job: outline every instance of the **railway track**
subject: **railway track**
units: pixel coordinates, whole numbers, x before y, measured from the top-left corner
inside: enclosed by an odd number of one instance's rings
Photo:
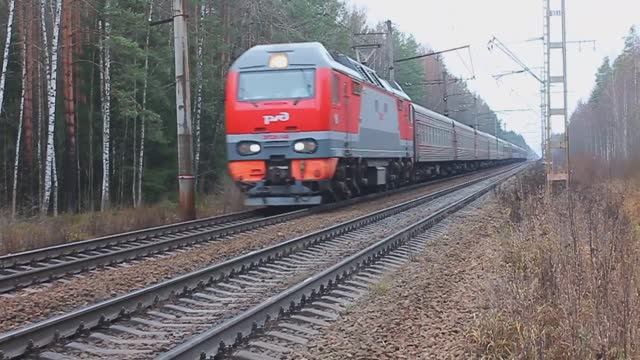
[[[236,334],[249,334],[253,323],[261,323],[265,316],[277,316],[281,311],[280,306],[294,294],[308,296],[312,293],[299,292],[299,287],[318,283],[315,278],[340,264],[383,241],[388,244],[390,239],[405,239],[405,233],[419,224],[425,224],[425,214],[434,214],[427,217],[433,222],[480,193],[486,192],[498,182],[518,170],[521,166],[514,166],[419,198],[386,208],[347,222],[267,248],[109,300],[8,333],[0,335],[0,349],[7,359],[27,354],[28,358],[51,359],[96,358],[140,359],[158,356],[165,358],[197,358],[204,346],[210,354],[216,352],[221,340],[228,344],[232,343]],[[259,302],[269,297],[268,305]],[[211,338],[213,330],[219,331]]]
[[[167,225],[103,237],[49,247],[0,257],[0,294],[51,281],[105,266],[109,266],[225,238],[232,235],[245,232],[266,226],[280,223],[323,211],[328,211],[422,187],[452,180],[470,174],[468,173],[380,193],[375,193],[341,202],[291,211],[281,211],[269,209],[261,209],[224,215],[191,221]]]
[[[201,358],[256,360],[276,360],[289,353],[291,349],[305,344],[331,321],[337,319],[338,313],[368,291],[370,286],[378,281],[386,271],[400,267],[420,251],[433,235],[425,231],[432,228],[452,214],[476,200],[500,183],[524,168],[524,166],[510,172],[504,173],[478,187],[463,189],[464,195],[432,213],[352,255],[257,305],[228,321],[195,336],[178,346],[156,357],[156,359],[194,359]]]
[[[380,284],[383,277],[414,259],[414,255],[422,252],[428,243],[434,241],[447,233],[447,225],[456,221],[454,216],[443,220],[426,231],[414,236],[401,245],[367,264],[361,265],[358,270],[340,278],[333,286],[293,308],[289,307],[286,312],[245,337],[231,348],[217,354],[219,360],[274,360],[288,358],[296,358],[291,356],[296,350],[304,351],[306,347],[311,342],[359,300],[369,293],[384,289]],[[474,202],[457,213],[465,212],[471,214],[482,206]]]
[[[46,282],[72,274],[83,272],[102,266],[112,265],[187,246],[218,239],[222,237],[268,225],[289,220],[306,215],[306,210],[272,214],[263,209],[224,215],[135,231],[66,244],[0,257],[0,293],[4,293],[35,284]]]

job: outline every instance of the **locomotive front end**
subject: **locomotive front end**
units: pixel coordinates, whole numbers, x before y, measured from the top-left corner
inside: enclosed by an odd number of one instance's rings
[[[251,206],[280,206],[321,204],[323,192],[327,189],[336,169],[338,159],[331,149],[329,130],[330,105],[327,101],[330,91],[328,81],[330,70],[322,67],[318,60],[322,57],[317,46],[297,44],[258,45],[250,49],[236,60],[230,70],[227,80],[225,109],[226,117],[228,170],[231,177],[246,195],[245,204]]]

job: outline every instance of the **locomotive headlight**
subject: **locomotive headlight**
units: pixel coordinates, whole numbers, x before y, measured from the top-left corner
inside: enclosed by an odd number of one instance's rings
[[[249,146],[249,150],[254,153],[255,153],[259,152],[261,148],[259,144],[252,144]]]
[[[286,68],[288,65],[288,58],[286,53],[275,53],[277,54],[272,54],[270,57],[268,66],[272,68]]]
[[[312,139],[302,139],[304,140],[299,140],[294,143],[293,147],[294,151],[301,153],[314,153],[317,149],[318,146],[316,141]]]
[[[237,150],[240,155],[252,155],[257,153],[261,151],[261,146],[259,143],[253,142],[240,142],[237,147]]]

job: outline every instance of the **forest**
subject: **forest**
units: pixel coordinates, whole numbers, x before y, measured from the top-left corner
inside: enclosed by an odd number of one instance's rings
[[[0,35],[2,50],[0,91],[0,208],[12,217],[27,217],[43,214],[90,212],[116,208],[133,208],[162,201],[176,201],[177,169],[173,35],[172,24],[160,21],[172,18],[172,0],[0,0]],[[224,85],[227,68],[245,49],[260,43],[319,41],[332,50],[354,56],[354,45],[362,39],[355,34],[384,31],[385,24],[368,25],[366,12],[339,0],[187,0],[194,146],[194,165],[198,195],[204,195],[219,187],[226,175],[224,141]],[[398,63],[395,69],[397,81],[415,101],[438,112],[450,109],[450,116],[469,125],[475,125],[477,114],[483,114],[480,129],[528,148],[521,135],[503,131],[498,118],[480,96],[469,91],[464,80],[449,74],[442,58],[434,56],[419,60]],[[623,57],[612,66],[603,67],[600,92],[573,117],[588,123],[598,113],[615,105],[619,112],[606,128],[592,128],[596,131],[610,131],[610,141],[624,135],[630,141],[622,146],[599,145],[598,155],[617,158],[631,155],[633,135],[639,129],[627,121],[632,111],[629,102],[611,103],[611,92],[625,92],[625,99],[636,99],[635,115],[637,120],[637,93],[629,93],[628,81],[622,79],[634,61]],[[399,59],[432,52],[410,35],[393,24],[393,55]],[[382,56],[370,65],[384,76],[389,67]],[[444,101],[445,85],[449,97]],[[445,73],[447,81],[439,81]],[[380,52],[385,54],[384,41]]]
[[[579,104],[570,119],[569,134],[570,151],[572,170],[578,179],[585,180],[604,179],[614,177],[626,177],[637,173],[640,160],[640,36],[636,27],[632,27],[625,38],[623,52],[612,61],[608,58],[604,59],[595,76],[595,85],[588,100]]]

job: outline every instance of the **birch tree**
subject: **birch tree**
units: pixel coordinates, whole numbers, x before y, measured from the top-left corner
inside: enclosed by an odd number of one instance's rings
[[[19,122],[16,140],[15,159],[14,163],[13,176],[12,199],[12,218],[15,218],[16,213],[17,201],[18,175],[20,156],[20,151],[23,127],[24,108],[26,92],[25,90],[26,86],[27,51],[26,42],[27,38],[26,33],[25,19],[22,23],[23,27],[22,35],[22,75],[21,79],[22,81],[21,100],[19,114]]]
[[[194,174],[196,177],[196,189],[197,189],[199,165],[200,161],[200,146],[201,142],[200,129],[202,115],[203,99],[203,55],[204,29],[204,23],[206,11],[206,4],[200,3],[200,12],[197,30],[196,77],[196,89],[195,112],[193,128],[194,142]]]
[[[136,153],[137,151],[138,124],[138,118],[139,114],[136,114],[133,118],[133,136],[132,159],[133,159],[131,188],[132,204],[134,208],[137,207],[136,201],[137,197],[136,193],[137,187],[136,181],[137,179],[137,172],[138,168],[137,163],[138,157]],[[134,99],[137,103],[137,88],[138,82],[137,78],[134,78]],[[134,61],[134,66],[137,66],[137,61]]]
[[[44,171],[42,151],[43,150],[42,141],[44,137],[43,133],[44,113],[44,103],[42,94],[45,87],[45,82],[43,74],[42,64],[39,60],[37,63],[38,84],[38,94],[37,98],[38,102],[38,107],[37,128],[38,132],[36,148],[36,152],[38,167],[38,198],[40,203],[40,207],[42,207],[42,201],[44,198]]]
[[[3,57],[2,67],[0,77],[0,114],[2,113],[4,100],[5,89],[5,85],[7,74],[7,68],[8,64],[9,52],[11,44],[13,23],[13,19],[15,15],[15,0],[10,0],[9,5],[9,11],[6,29],[6,36]]]
[[[42,213],[48,211],[52,195],[52,184],[57,192],[57,171],[55,163],[56,159],[54,146],[55,134],[55,117],[57,89],[57,70],[59,50],[59,36],[61,21],[61,0],[55,0],[55,16],[53,24],[53,35],[50,48],[47,44],[48,33],[46,27],[46,0],[41,0],[41,14],[42,36],[46,53],[45,58],[48,66],[47,71],[47,90],[48,106],[47,139],[45,161],[44,190],[44,195],[41,208]],[[54,214],[57,214],[57,193],[53,193],[54,203]]]
[[[99,22],[100,32],[101,33],[99,46],[100,50],[100,59],[101,99],[101,105],[103,125],[102,154],[102,163],[103,167],[102,176],[101,201],[101,211],[105,210],[109,207],[110,191],[110,112],[111,90],[110,68],[111,64],[110,37],[111,26],[109,20],[106,19]],[[106,9],[109,10],[109,0],[105,5]]]

